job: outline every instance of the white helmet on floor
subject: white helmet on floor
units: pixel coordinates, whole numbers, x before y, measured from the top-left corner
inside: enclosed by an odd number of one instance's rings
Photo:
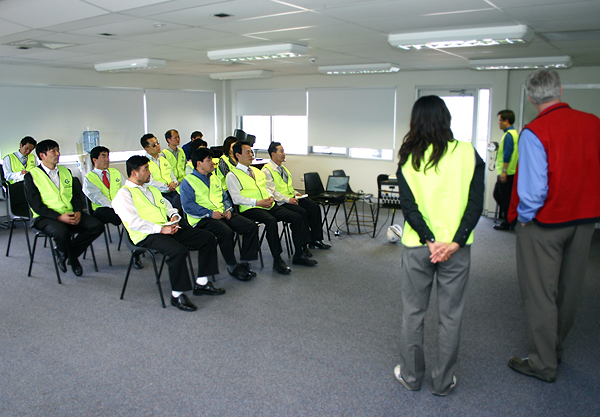
[[[388,228],[387,235],[387,240],[391,243],[395,243],[399,241],[402,237],[402,229],[400,225],[396,224],[397,225],[392,225]]]

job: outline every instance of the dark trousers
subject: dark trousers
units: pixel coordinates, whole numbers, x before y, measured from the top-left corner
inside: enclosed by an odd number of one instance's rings
[[[501,183],[499,175],[494,189],[493,196],[499,207],[499,218],[505,221],[507,221],[511,198],[512,190],[513,189],[514,175],[507,175],[507,183]]]
[[[112,208],[108,207],[99,207],[94,210],[93,216],[99,220],[104,224],[110,223],[116,226],[120,225],[121,221],[117,214],[116,214]]]
[[[67,255],[70,260],[77,259],[97,237],[102,234],[104,227],[103,223],[86,213],[82,213],[80,221],[78,225],[69,225],[60,221],[44,217],[37,218],[34,223],[35,228],[42,231],[50,236],[55,240],[58,250]],[[75,237],[71,239],[72,233],[76,233]]]
[[[234,253],[234,232],[242,235],[242,245],[240,253],[240,261],[250,261],[258,259],[258,227],[255,222],[245,217],[233,212],[230,219],[221,219],[203,218],[194,228],[208,230],[216,236],[221,252],[225,260],[227,265],[237,265]]]
[[[527,330],[527,351],[531,368],[541,375],[551,378],[556,376],[557,360],[563,357],[564,342],[573,324],[582,295],[591,240],[594,230],[594,223],[556,228],[543,228],[530,221],[526,226],[516,225],[516,253],[518,281],[525,310]]]
[[[282,251],[278,230],[278,221],[283,221],[291,225],[293,242],[296,249],[296,254],[301,254],[303,246],[309,243],[310,237],[307,225],[301,215],[292,211],[276,205],[270,209],[254,208],[244,211],[242,215],[256,222],[264,224],[266,228],[266,236],[269,247],[274,259],[279,259]]]
[[[190,280],[190,275],[187,268],[187,261],[188,247],[198,252],[198,276],[206,276],[218,274],[218,264],[216,250],[216,240],[214,235],[210,232],[189,227],[184,227],[173,235],[157,234],[151,234],[137,244],[141,246],[157,250],[167,257],[166,262],[168,267],[172,290],[181,292],[191,290],[192,286]]]
[[[298,200],[299,205],[290,204],[286,203],[281,206],[284,208],[293,211],[301,215],[310,229],[310,238],[311,242],[323,240],[322,219],[320,206],[313,201],[307,198],[303,198]]]

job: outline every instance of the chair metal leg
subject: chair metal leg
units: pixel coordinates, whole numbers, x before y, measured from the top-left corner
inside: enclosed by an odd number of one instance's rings
[[[32,265],[34,260],[34,256],[37,242],[37,240],[39,236],[38,234],[35,235],[32,251],[30,258],[30,263],[28,273],[29,278],[31,275]]]
[[[108,232],[108,237],[107,234],[108,224],[105,225],[104,236],[106,247],[108,260],[109,262],[109,266],[112,266],[112,261],[110,253],[109,244],[110,232]],[[111,242],[112,244],[112,239]]]
[[[91,243],[89,247],[92,254],[93,261],[94,265],[95,271],[98,272],[98,269],[95,254],[93,246]]]
[[[158,288],[161,300],[162,307],[166,309],[162,288],[160,281],[160,277],[165,262],[166,256],[163,255],[163,258],[160,269],[160,272],[157,272],[157,270],[155,258],[154,254],[152,252],[148,252],[152,259],[154,269],[156,277],[156,281]]]
[[[8,258],[9,254],[9,251],[11,243],[13,231],[15,225],[15,221],[14,219],[9,221],[10,225],[9,226],[10,230],[8,242],[7,247],[6,255]]]
[[[119,232],[119,240],[118,249],[116,250],[120,251],[123,238],[123,236],[125,229],[124,227],[117,226],[117,228]]]
[[[51,240],[51,253],[55,269],[57,277],[58,283],[61,284],[62,284],[61,277],[60,279],[60,274],[56,257],[56,252],[53,244]]]
[[[112,238],[110,230],[109,223],[108,223],[106,224],[105,225],[105,233],[108,233],[108,238],[111,244],[112,242]]]
[[[120,299],[123,300],[124,296],[124,295],[128,281],[128,280],[131,270],[133,264],[135,253],[136,252],[132,251],[132,255],[130,259],[129,265],[127,271],[124,283],[121,294]]]

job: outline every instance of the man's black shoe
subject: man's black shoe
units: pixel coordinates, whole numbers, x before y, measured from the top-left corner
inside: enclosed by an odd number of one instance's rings
[[[63,273],[67,272],[66,261],[66,255],[62,252],[56,248],[55,247],[56,260],[59,268]]]
[[[138,270],[143,268],[143,264],[140,258],[140,255],[136,255],[138,256],[134,256],[133,267]]]
[[[252,278],[256,277],[257,275],[257,273],[255,271],[251,270],[251,267],[249,263],[247,262],[242,262],[238,265],[241,265],[248,273],[251,277]]]
[[[196,311],[197,307],[192,303],[190,301],[185,294],[181,294],[180,296],[176,298],[172,296],[171,297],[171,305],[174,306],[183,311],[187,311],[189,312]]]
[[[546,377],[539,374],[532,370],[529,363],[529,358],[525,358],[511,357],[508,362],[508,366],[515,371],[521,374],[535,378],[540,380],[544,382],[552,383],[556,381],[556,377]]]
[[[221,295],[225,294],[225,290],[221,288],[217,288],[213,286],[212,282],[208,281],[206,285],[200,285],[196,283],[194,285],[193,294],[196,295]]]
[[[246,281],[250,280],[253,276],[249,273],[249,270],[239,263],[229,274],[235,278],[242,281]]]
[[[312,266],[316,265],[318,263],[316,260],[312,260],[305,256],[306,255],[302,255],[298,256],[296,254],[293,258],[293,264],[297,265]]]
[[[305,256],[309,258],[312,258],[313,256],[312,252],[309,250],[308,246],[304,246],[306,247],[303,247],[302,251]]]
[[[291,273],[291,269],[287,266],[283,260],[275,261],[275,262],[273,266],[273,269],[280,274],[285,275],[287,275]]]
[[[314,249],[330,249],[331,247],[331,245],[326,244],[322,241],[314,241],[309,244],[309,248]]]
[[[82,276],[83,272],[82,266],[81,265],[77,258],[75,258],[71,260],[71,266],[73,273],[77,276]]]
[[[501,231],[505,231],[509,230],[510,226],[510,225],[508,222],[504,221],[502,223],[496,224],[493,225],[493,229]]]

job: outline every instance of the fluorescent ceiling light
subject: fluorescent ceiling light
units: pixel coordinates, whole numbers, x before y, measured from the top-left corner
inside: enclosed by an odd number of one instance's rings
[[[208,51],[207,54],[208,58],[212,60],[231,61],[237,61],[260,60],[278,58],[285,58],[301,56],[307,54],[307,47],[303,45],[299,45],[287,43],[285,44],[267,45],[261,46]]]
[[[534,34],[532,30],[525,25],[514,25],[508,26],[435,31],[391,34],[387,37],[390,45],[406,50],[415,49],[421,49],[425,47],[435,49],[441,49],[457,47],[486,46],[505,44],[525,43],[532,40]]]
[[[568,56],[556,56],[554,57],[538,57],[522,58],[500,59],[469,60],[469,66],[471,69],[482,70],[495,70],[518,69],[526,69],[549,68],[555,69],[568,68],[572,66],[571,58]]]
[[[265,70],[254,70],[250,71],[244,71],[232,72],[218,73],[210,74],[210,78],[214,80],[227,80],[238,79],[261,78],[271,78],[273,75],[273,71]]]
[[[381,64],[364,64],[350,65],[328,66],[319,66],[318,69],[320,73],[330,75],[364,74],[399,72],[399,68],[389,63],[383,63]]]
[[[166,62],[167,61],[155,59],[143,58],[144,59],[139,59],[123,61],[95,64],[96,71],[103,72],[120,72],[138,70],[144,70],[148,69],[161,68],[165,66]]]

